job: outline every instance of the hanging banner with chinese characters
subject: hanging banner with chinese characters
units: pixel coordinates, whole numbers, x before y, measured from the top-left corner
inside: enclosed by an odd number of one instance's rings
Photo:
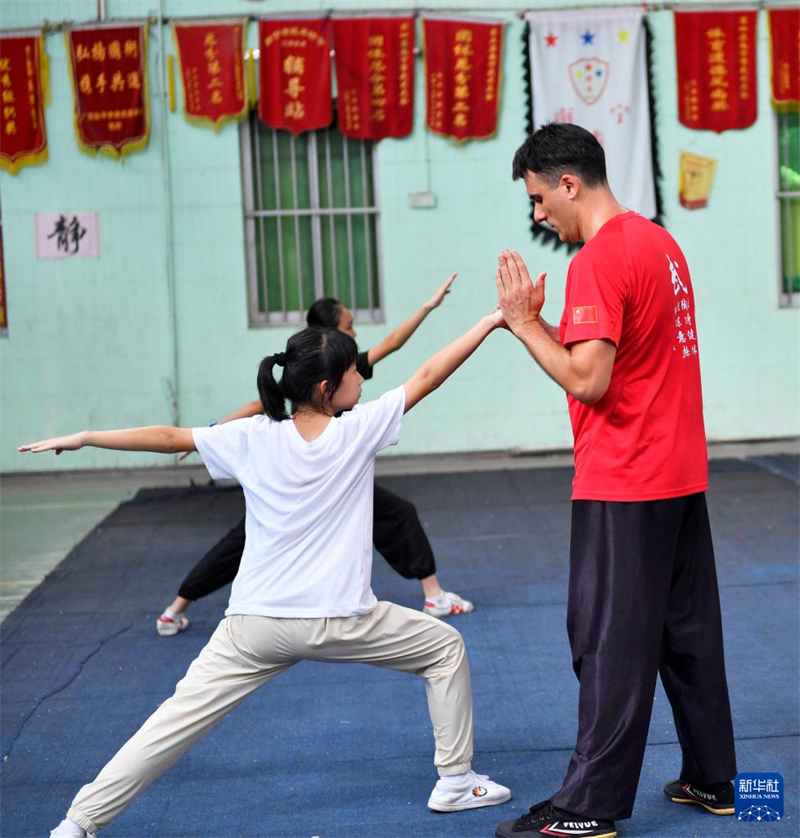
[[[200,124],[211,124],[217,132],[225,120],[241,120],[246,115],[248,107],[245,85],[244,63],[246,20],[221,22],[173,22],[173,34],[179,60],[184,102],[184,115],[188,121]]]
[[[755,122],[757,114],[756,43],[757,9],[742,9],[722,11],[674,11],[677,70],[679,121],[686,127],[720,133],[726,130],[747,128]]]
[[[0,167],[15,175],[23,166],[45,162],[48,154],[44,115],[42,67],[45,60],[41,33],[1,34],[0,40]]]
[[[120,25],[69,29],[65,33],[74,98],[75,126],[79,147],[92,155],[99,151],[114,157],[122,157],[147,145],[149,125],[146,64],[147,25]]]
[[[414,17],[357,17],[333,19],[333,39],[338,96],[338,123],[340,132],[353,139],[379,140],[388,137],[401,137],[410,134],[413,125]]]
[[[260,85],[259,116],[267,127],[285,129],[296,135],[306,131],[329,127],[333,116],[332,107],[330,49],[330,25],[327,19],[302,18],[298,19],[263,19],[259,21],[259,79]]]
[[[551,121],[577,124],[593,133],[604,149],[609,185],[620,203],[650,219],[658,217],[658,204],[652,146],[650,99],[644,11],[641,7],[557,12],[528,13],[532,103],[532,128],[536,129]],[[556,237],[549,228],[533,221],[533,234]]]
[[[431,16],[423,18],[423,31],[425,64],[427,127],[434,133],[452,137],[460,141],[490,137],[496,132],[498,111],[503,23],[498,21],[478,21],[474,19],[451,19]]]
[[[800,112],[800,7],[794,8],[768,9],[770,40],[772,96],[773,105],[778,111]]]

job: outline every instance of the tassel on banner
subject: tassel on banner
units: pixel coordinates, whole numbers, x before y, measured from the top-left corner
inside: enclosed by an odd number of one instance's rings
[[[248,65],[248,75],[249,103],[251,108],[256,106],[258,97],[258,91],[256,82],[255,51],[254,49],[249,49],[247,53]]]
[[[175,82],[174,65],[174,56],[170,55],[169,54],[167,67],[168,71],[169,105],[171,113],[174,113],[176,109]]]

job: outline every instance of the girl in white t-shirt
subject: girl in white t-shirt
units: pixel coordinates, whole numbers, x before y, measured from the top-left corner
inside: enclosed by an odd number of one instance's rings
[[[472,704],[469,668],[462,638],[456,630],[432,616],[386,602],[378,602],[371,589],[373,472],[376,453],[397,443],[403,415],[448,378],[503,321],[499,311],[482,318],[473,328],[432,357],[403,385],[374,401],[359,406],[362,379],[356,368],[357,347],[352,337],[333,329],[308,328],[291,337],[284,352],[265,358],[258,372],[258,387],[266,415],[195,429],[161,426],[114,431],[87,431],[22,446],[19,451],[77,450],[84,446],[169,453],[198,450],[213,478],[234,477],[244,489],[246,504],[246,547],[224,619],[168,700],[163,703],[90,784],[82,787],[52,838],[87,835],[104,826],[250,693],[301,660],[366,663],[423,677],[436,744],[435,763],[440,777],[427,802],[432,810],[448,812],[505,803],[511,791],[472,771]],[[275,367],[284,367],[280,381],[275,380]]]

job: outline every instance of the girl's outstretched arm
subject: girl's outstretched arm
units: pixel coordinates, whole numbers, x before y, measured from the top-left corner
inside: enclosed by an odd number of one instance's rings
[[[477,348],[494,329],[505,326],[502,314],[498,309],[480,320],[475,326],[427,360],[404,384],[406,396],[405,412],[407,412],[426,396],[441,385]]]
[[[86,446],[118,450],[137,451],[171,454],[184,451],[196,451],[192,429],[167,426],[152,426],[132,429],[107,431],[84,431],[69,435],[44,440],[18,447],[20,452],[40,453],[53,450],[57,455],[66,450],[77,450]]]
[[[374,347],[368,349],[368,364],[373,366],[388,355],[400,349],[408,340],[431,311],[439,306],[450,291],[450,288],[458,273],[453,273],[437,290],[432,297],[411,316]]]

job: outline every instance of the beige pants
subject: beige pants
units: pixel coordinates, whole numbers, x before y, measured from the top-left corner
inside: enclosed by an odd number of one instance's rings
[[[355,617],[302,619],[289,619],[254,616],[232,616],[224,619],[176,688],[174,695],[166,700],[102,770],[95,781],[80,789],[67,816],[90,833],[108,824],[149,785],[253,691],[301,660],[364,663],[417,675],[425,679],[429,709],[436,743],[435,763],[441,776],[470,771],[473,742],[471,685],[466,651],[460,634],[450,626],[426,614],[381,601],[371,613]]]

